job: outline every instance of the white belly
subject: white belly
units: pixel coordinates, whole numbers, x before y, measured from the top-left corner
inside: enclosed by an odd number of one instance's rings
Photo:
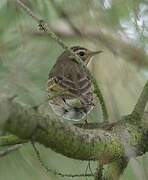
[[[49,103],[55,114],[59,115],[57,116],[62,116],[63,118],[68,120],[79,121],[86,118],[87,114],[91,112],[90,111],[95,107],[92,105],[90,105],[84,106],[78,99],[74,98],[75,99],[67,99],[66,98],[65,103],[60,104],[56,104],[54,100],[54,103],[51,99],[51,101],[49,101]]]

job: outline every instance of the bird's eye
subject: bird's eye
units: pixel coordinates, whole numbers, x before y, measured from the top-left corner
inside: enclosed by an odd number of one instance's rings
[[[85,55],[84,51],[80,51],[78,54],[81,56],[84,56]]]

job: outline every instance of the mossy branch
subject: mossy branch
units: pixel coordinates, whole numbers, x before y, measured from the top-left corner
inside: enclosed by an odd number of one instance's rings
[[[9,98],[0,96],[0,115],[1,119],[0,124],[0,130],[14,134],[15,136],[10,135],[6,138],[2,137],[0,139],[1,144],[12,144],[30,141],[32,141],[40,143],[47,147],[49,147],[55,151],[64,155],[75,159],[84,160],[98,160],[100,164],[111,164],[110,168],[102,175],[107,177],[111,176],[108,171],[113,172],[116,167],[115,163],[124,156],[128,159],[145,153],[148,149],[146,144],[148,131],[148,126],[145,126],[144,122],[140,121],[141,124],[135,124],[133,118],[133,121],[129,121],[126,117],[117,123],[112,124],[109,128],[105,128],[94,130],[87,130],[81,129],[72,125],[73,124],[66,123],[59,119],[54,119],[39,113],[39,112],[23,104],[17,103]],[[5,112],[7,112],[7,116],[4,116]],[[123,171],[119,171],[119,173]]]
[[[23,140],[14,135],[6,135],[4,136],[0,136],[0,146],[8,146],[20,144],[28,142],[25,140]]]
[[[144,123],[144,133],[142,130],[142,124],[138,127],[140,125],[129,122],[126,118],[114,124],[108,129],[104,129],[90,130],[86,130],[76,127],[69,123],[65,123],[63,120],[59,119],[51,118],[42,114],[35,110],[25,105],[11,101],[6,97],[1,97],[0,102],[0,112],[1,120],[0,129],[11,133],[26,141],[32,139],[36,142],[38,142],[68,157],[83,160],[99,160],[104,164],[111,162],[116,159],[126,154],[131,157],[135,155],[134,149],[136,149],[136,154],[138,154],[138,149],[140,149],[139,152],[143,151],[144,145],[142,142],[147,131],[147,128]],[[133,143],[133,151],[126,147],[132,147]],[[2,115],[7,111],[7,117]],[[5,107],[5,112],[3,111],[3,107]],[[128,142],[126,137],[128,136]]]
[[[9,99],[4,97],[0,99],[0,116],[3,117],[3,107],[5,107],[5,112],[7,112],[7,116],[2,119],[0,126],[5,131],[7,131],[17,136],[22,139],[27,140],[31,140],[33,137],[33,140],[53,149],[58,152],[68,157],[83,160],[91,160],[102,159],[103,156],[107,156],[105,163],[109,162],[119,157],[123,152],[123,147],[119,139],[115,135],[100,129],[101,130],[84,130],[74,126],[59,119],[53,119],[47,116],[46,117],[35,110],[31,108],[9,100]]]
[[[102,175],[103,180],[118,180],[120,176],[123,172],[128,162],[131,157],[141,155],[148,151],[148,145],[147,141],[148,133],[148,125],[146,116],[146,112],[144,118],[140,121],[144,111],[147,100],[147,93],[148,83],[147,81],[135,107],[133,112],[138,112],[140,116],[133,116],[133,113],[127,116],[123,117],[122,120],[107,126],[102,126],[102,129],[94,130],[85,130],[75,127],[70,124],[57,119],[53,119],[47,116],[42,115],[37,111],[31,108],[21,104],[14,102],[15,99],[8,98],[5,96],[1,95],[0,102],[0,115],[1,119],[0,124],[0,130],[14,134],[15,135],[1,136],[0,139],[0,146],[19,144],[33,140],[42,144],[45,146],[49,147],[55,151],[61,153],[66,156],[77,159],[86,160],[98,160],[100,164],[108,164],[106,169]],[[6,154],[10,149],[7,151],[1,154]],[[135,123],[139,118],[139,123]]]
[[[16,151],[17,150],[23,146],[20,144],[18,144],[13,146],[8,147],[5,149],[1,151],[0,152],[0,157],[3,157],[11,153],[12,152]]]

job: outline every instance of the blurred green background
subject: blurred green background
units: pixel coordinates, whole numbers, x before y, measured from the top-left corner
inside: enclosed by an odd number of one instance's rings
[[[102,90],[109,111],[110,121],[116,121],[122,115],[130,113],[134,106],[148,75],[147,71],[148,67],[148,1],[146,0],[54,0],[21,0],[27,5],[38,15],[43,18],[48,22],[50,27],[55,33],[59,35],[68,46],[79,45],[95,50],[103,50],[104,52],[100,56],[96,56],[91,63],[89,68],[97,80]],[[46,35],[41,33],[37,25],[18,5],[15,0],[0,0],[0,93],[10,95],[17,95],[17,100],[21,102],[32,106],[43,102],[47,100],[46,85],[49,72],[59,55],[63,50],[58,44]],[[38,180],[71,179],[69,178],[63,178],[44,171],[39,162],[31,145],[27,144],[17,151],[12,153],[7,156],[0,158],[0,180]],[[84,162],[70,159],[55,153],[51,150],[38,145],[41,156],[46,165],[50,168],[59,172],[75,174],[84,173],[88,162]],[[148,180],[148,157],[146,153],[145,155],[131,160],[121,179],[124,180]],[[90,116],[95,119],[97,113],[101,120],[101,111],[95,113],[93,111]],[[95,170],[95,163],[91,163],[92,170]],[[86,179],[85,177],[75,179]],[[92,178],[86,178],[91,180]]]

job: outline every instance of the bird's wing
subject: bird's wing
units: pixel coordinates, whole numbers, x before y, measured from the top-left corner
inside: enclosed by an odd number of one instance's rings
[[[59,96],[61,97],[64,96],[71,96],[73,95],[72,91],[71,93],[66,85],[66,87],[64,86],[62,81],[57,77],[51,77],[53,78],[49,78],[47,84],[48,88],[47,88],[49,100],[50,100]]]
[[[58,96],[66,98],[80,98],[80,101],[84,103],[84,104],[88,104],[92,102],[93,100],[93,95],[91,87],[91,82],[87,77],[79,78],[74,80],[61,76],[59,77],[53,77],[48,80],[48,92],[49,100],[57,97]]]
[[[51,89],[56,89],[57,91],[65,90],[71,94],[71,95],[76,97],[80,97],[86,101],[90,101],[90,97],[92,97],[92,85],[91,81],[88,76],[86,72],[80,67],[80,65],[70,59],[64,58],[62,57],[58,59],[58,60],[49,74],[49,79],[48,84],[49,82],[48,88]],[[66,62],[69,61],[68,63]],[[52,84],[51,82],[52,79]],[[53,80],[54,78],[54,82]]]

